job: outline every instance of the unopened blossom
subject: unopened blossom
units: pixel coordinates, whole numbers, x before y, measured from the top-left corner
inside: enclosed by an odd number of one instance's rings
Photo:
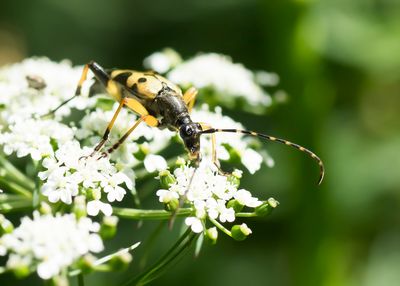
[[[90,252],[96,253],[102,251],[104,247],[101,238],[97,233],[99,229],[99,224],[92,222],[89,218],[83,217],[78,220],[73,214],[40,215],[38,212],[34,212],[33,218],[27,217],[22,218],[21,223],[12,233],[3,235],[0,239],[0,248],[4,250],[2,254],[10,254],[5,268],[12,270],[22,266],[27,266],[31,269],[37,272],[38,276],[44,279],[49,279],[59,274],[71,265],[82,256]]]

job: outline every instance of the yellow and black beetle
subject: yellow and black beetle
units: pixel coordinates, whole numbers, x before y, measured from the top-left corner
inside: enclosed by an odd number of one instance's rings
[[[141,122],[145,122],[150,126],[162,128],[167,128],[171,130],[178,131],[189,154],[190,159],[195,161],[198,164],[200,160],[200,136],[203,134],[211,134],[212,138],[212,160],[219,169],[219,163],[216,154],[215,133],[220,132],[243,133],[290,146],[304,152],[317,161],[320,169],[320,173],[318,184],[322,182],[324,175],[324,166],[322,160],[313,152],[299,145],[286,140],[263,134],[251,131],[234,129],[223,129],[213,128],[207,124],[203,123],[193,122],[190,116],[190,112],[193,106],[198,91],[193,87],[189,89],[183,94],[180,88],[165,78],[158,74],[153,72],[141,72],[130,70],[106,70],[95,62],[92,61],[85,65],[74,96],[61,104],[50,113],[52,113],[81,93],[81,86],[86,79],[89,68],[94,73],[96,80],[104,86],[109,94],[119,103],[119,105],[107,127],[101,140],[95,147],[92,156],[101,150],[107,139],[117,117],[121,109],[126,106],[141,116],[128,131],[111,147],[100,155],[105,157],[119,147],[127,138],[130,134]]]

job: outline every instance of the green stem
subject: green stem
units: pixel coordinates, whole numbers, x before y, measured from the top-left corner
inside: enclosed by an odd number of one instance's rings
[[[238,212],[240,213],[236,213],[235,216],[238,217],[246,217],[244,218],[253,217],[258,217],[259,215],[255,212]]]
[[[82,273],[81,272],[78,276],[78,286],[84,286],[85,282],[84,284],[84,277]]]
[[[0,156],[0,164],[6,172],[6,179],[10,179],[23,186],[27,189],[33,189],[35,185],[33,181],[28,177],[20,171],[12,164],[5,158],[2,156]]]
[[[188,249],[192,242],[196,237],[191,231],[192,230],[188,229],[178,240],[167,252],[164,256],[159,259],[152,267],[143,273],[136,277],[128,281],[124,284],[125,286],[132,285],[144,285],[150,282],[158,277],[160,272],[173,262],[176,259],[186,250]]]
[[[18,201],[14,201],[2,203],[0,203],[0,213],[8,213],[12,212],[28,210],[32,208],[32,202],[29,200],[20,200]]]
[[[148,210],[140,209],[124,208],[120,208],[114,207],[113,210],[113,214],[123,218],[139,220],[159,220],[166,219],[164,220],[170,219],[172,214],[170,212],[163,210]],[[188,216],[192,214],[193,210],[190,208],[182,208],[177,211],[176,215],[179,216]]]
[[[0,186],[7,190],[24,196],[25,197],[31,198],[32,196],[32,192],[27,189],[19,184],[6,179],[0,177]]]
[[[209,218],[209,219],[216,227],[229,236],[232,237],[232,235],[230,231],[228,230],[222,225],[217,221],[215,219]]]
[[[127,248],[122,249],[113,253],[103,257],[95,261],[93,264],[96,270],[103,270],[105,269],[101,269],[101,265],[109,261],[114,257],[122,254],[126,252],[129,252],[133,250],[139,246],[141,242],[137,242],[139,243],[136,243]],[[82,271],[81,269],[77,269],[72,271],[69,273],[69,276],[74,276],[81,275]],[[110,268],[106,268],[109,270],[110,270]]]

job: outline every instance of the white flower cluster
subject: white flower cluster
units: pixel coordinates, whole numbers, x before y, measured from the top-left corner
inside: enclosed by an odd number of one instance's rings
[[[156,192],[160,202],[167,204],[173,200],[183,197],[187,203],[195,209],[195,216],[189,217],[185,220],[186,224],[191,227],[193,232],[199,233],[205,230],[205,223],[207,218],[218,220],[222,223],[235,221],[235,212],[233,207],[227,207],[228,203],[232,200],[236,200],[236,202],[243,206],[254,208],[263,204],[257,198],[253,197],[250,192],[244,189],[239,189],[237,184],[227,176],[219,175],[217,169],[214,164],[206,160],[202,160],[198,169],[184,165],[174,170],[173,174],[175,179],[168,189],[161,189]],[[237,178],[241,176],[241,172],[237,170],[233,175]]]
[[[29,58],[19,63],[0,68],[0,104],[5,108],[0,114],[0,125],[5,125],[35,116],[45,114],[59,105],[60,103],[69,98],[75,93],[76,86],[82,72],[82,67],[72,67],[70,61],[53,62],[46,58]],[[91,106],[93,102],[86,97],[90,82],[87,82],[82,90],[84,96],[73,101],[57,112],[57,115],[68,114],[71,106],[81,109]],[[28,78],[43,84],[40,88],[30,84]]]
[[[0,142],[3,146],[4,152],[6,155],[10,155],[14,152],[16,152],[17,157],[23,157],[30,155],[34,160],[38,161],[44,157],[54,153],[52,143],[57,143],[57,145],[61,145],[67,142],[73,138],[73,130],[61,123],[52,120],[26,119],[17,121],[9,127],[9,131],[0,134]]]
[[[94,216],[101,212],[108,216],[112,214],[112,210],[111,205],[102,201],[102,194],[105,193],[108,202],[121,201],[126,193],[125,189],[120,184],[125,184],[129,189],[133,189],[134,183],[124,172],[118,170],[111,164],[107,158],[88,157],[93,149],[86,147],[81,149],[77,141],[70,141],[63,145],[56,151],[54,156],[43,159],[43,165],[47,170],[39,173],[39,177],[45,181],[40,191],[53,203],[61,201],[67,204],[72,204],[72,198],[80,194],[86,194],[89,199],[87,206],[87,214]]]
[[[241,98],[253,106],[263,105],[267,106],[271,104],[271,98],[259,85],[273,85],[277,84],[279,79],[276,74],[268,73],[264,71],[255,73],[247,69],[241,64],[237,63],[233,63],[231,58],[227,56],[213,53],[200,54],[189,60],[178,63],[171,60],[167,53],[157,52],[147,58],[144,63],[147,67],[155,70],[161,73],[164,73],[170,70],[167,74],[167,78],[173,82],[185,86],[194,86],[199,89],[208,87],[213,89],[226,98],[232,98],[236,97]]]
[[[0,239],[0,254],[5,256],[8,252],[9,256],[6,267],[11,270],[26,267],[34,267],[38,275],[43,279],[48,279],[57,275],[63,270],[69,266],[82,256],[90,252],[98,253],[103,250],[103,243],[100,237],[97,233],[99,230],[99,223],[93,223],[90,219],[85,217],[78,220],[73,214],[66,214],[62,215],[58,214],[54,216],[49,214],[40,216],[39,212],[34,212],[33,219],[26,217],[22,218],[21,225],[11,233],[3,235]]]

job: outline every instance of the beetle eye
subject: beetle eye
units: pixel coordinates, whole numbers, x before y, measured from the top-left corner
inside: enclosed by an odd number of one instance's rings
[[[189,136],[191,136],[193,134],[193,130],[191,126],[189,126],[189,125],[185,127],[185,133]]]

